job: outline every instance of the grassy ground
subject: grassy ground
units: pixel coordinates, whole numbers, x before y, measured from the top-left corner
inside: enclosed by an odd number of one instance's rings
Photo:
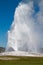
[[[10,58],[14,58],[11,60],[4,60],[0,59],[0,65],[43,65],[43,57],[18,57],[14,56],[16,57],[12,56],[14,57],[10,56],[6,56],[4,57],[0,57],[1,58],[7,58],[5,59]]]

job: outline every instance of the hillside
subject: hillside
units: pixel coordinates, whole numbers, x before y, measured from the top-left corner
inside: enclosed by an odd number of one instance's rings
[[[4,47],[0,47],[0,53],[5,51],[5,48]]]

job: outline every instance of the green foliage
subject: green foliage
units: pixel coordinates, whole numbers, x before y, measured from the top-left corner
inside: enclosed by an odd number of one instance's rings
[[[1,57],[4,58],[13,58],[13,60],[1,60],[0,58],[0,65],[43,65],[43,57],[18,57],[14,56],[16,57],[12,56],[14,57],[10,56],[5,56],[7,57]]]

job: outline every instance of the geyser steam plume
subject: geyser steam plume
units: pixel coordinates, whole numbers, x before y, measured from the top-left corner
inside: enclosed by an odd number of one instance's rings
[[[34,8],[34,7],[33,3],[34,5],[34,0],[22,0],[22,1],[18,6],[16,9],[14,17],[14,20],[11,26],[10,32],[9,30],[8,33],[8,39],[7,50],[11,49],[12,48],[14,50],[18,51],[18,50],[22,51],[35,52],[42,52],[40,51],[43,47],[43,14],[42,16],[43,12],[43,2],[42,4],[43,0],[41,0],[39,3],[39,0],[38,1],[38,5],[40,8],[40,9],[36,14]]]

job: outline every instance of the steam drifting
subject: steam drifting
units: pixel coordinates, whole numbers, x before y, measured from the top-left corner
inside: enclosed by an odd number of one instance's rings
[[[8,31],[8,44],[7,44],[7,51],[9,48],[12,48],[17,51],[20,50],[20,51],[28,51],[28,52],[34,52],[35,53],[35,52],[38,52],[38,53],[40,52],[41,54],[42,50],[43,50],[43,0],[42,0],[39,2],[39,0],[38,0],[38,5],[40,9],[39,12],[34,15],[35,12],[35,10],[34,10],[34,5],[33,4],[34,4],[34,0],[22,0],[22,2],[18,5],[18,7],[17,7],[14,15],[14,20],[11,26],[11,28],[10,31]],[[33,15],[34,15],[34,16]]]

